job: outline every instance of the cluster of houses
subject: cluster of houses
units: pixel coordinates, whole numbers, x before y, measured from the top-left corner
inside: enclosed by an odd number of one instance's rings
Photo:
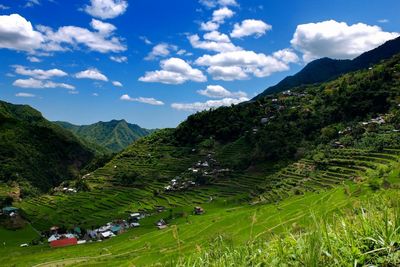
[[[231,171],[230,169],[226,168],[221,168],[219,163],[213,157],[211,153],[202,160],[197,161],[193,166],[189,168],[179,176],[177,176],[169,181],[167,185],[164,187],[165,191],[180,191],[190,189],[188,188],[199,186],[197,179],[199,177],[209,177],[207,178],[216,177],[222,175]]]
[[[84,244],[88,242],[96,241],[100,241],[114,237],[126,231],[127,229],[140,226],[139,220],[145,217],[140,213],[132,213],[127,220],[117,220],[113,222],[110,222],[96,229],[86,230],[82,230],[81,228],[77,227],[70,231],[62,233],[59,227],[53,226],[50,230],[49,235],[47,240],[51,247],[62,247],[66,246]]]

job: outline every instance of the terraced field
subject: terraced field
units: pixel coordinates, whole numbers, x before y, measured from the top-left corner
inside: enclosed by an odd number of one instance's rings
[[[233,204],[246,202],[257,203],[276,203],[294,195],[301,195],[308,191],[315,192],[325,191],[345,182],[360,181],[368,171],[387,168],[392,165],[399,163],[400,155],[400,149],[386,149],[380,152],[352,149],[332,149],[326,152],[322,160],[304,159],[294,163],[274,173],[265,176],[238,173],[234,172],[227,177],[213,180],[211,184],[204,186],[198,186],[181,192],[166,192],[162,189],[174,176],[178,175],[192,165],[200,156],[196,154],[186,157],[168,147],[163,147],[158,154],[145,153],[136,153],[122,154],[118,157],[124,157],[125,166],[117,166],[112,162],[89,176],[88,180],[94,189],[89,192],[81,192],[71,195],[46,195],[22,202],[20,206],[37,229],[43,230],[54,224],[70,227],[77,225],[88,227],[97,226],[116,218],[126,218],[130,212],[139,210],[152,214],[158,206],[163,206],[167,209],[182,208],[189,210],[195,205],[204,205],[208,203],[221,201],[228,204]],[[113,178],[118,168],[127,168],[144,170],[144,178],[141,185],[136,187],[123,187]],[[159,173],[157,178],[151,179],[151,175],[156,169]],[[152,163],[151,159],[154,155],[158,157],[157,164]],[[118,158],[115,162],[121,162]]]
[[[277,173],[267,177],[268,183],[266,183],[266,192],[260,195],[255,197],[254,202],[278,202],[294,194],[302,194],[306,191],[319,191],[332,188],[341,183],[348,181],[360,181],[365,177],[366,173],[372,170],[379,170],[383,171],[399,164],[400,160],[400,149],[394,149],[392,148],[377,152],[367,150],[349,149],[332,149],[325,152],[323,160],[317,160],[303,159],[283,169]]]

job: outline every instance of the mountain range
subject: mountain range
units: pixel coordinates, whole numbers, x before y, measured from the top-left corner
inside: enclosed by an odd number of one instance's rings
[[[123,120],[113,120],[108,122],[102,122],[102,121],[89,125],[84,125],[80,126],[72,124],[67,122],[63,122],[59,121],[55,123],[64,128],[70,131],[80,138],[81,138],[91,143],[97,144],[99,146],[103,147],[112,152],[118,152],[122,150],[132,143],[136,140],[149,134],[155,130],[150,130],[142,128],[135,124],[131,124]]]

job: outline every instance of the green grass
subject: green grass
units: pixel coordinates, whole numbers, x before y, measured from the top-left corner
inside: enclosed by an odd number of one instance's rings
[[[300,227],[306,227],[314,221],[311,215],[321,216],[342,210],[347,207],[351,207],[361,199],[369,198],[369,188],[361,188],[363,193],[360,197],[354,196],[349,197],[342,187],[319,193],[308,192],[303,196],[295,196],[283,201],[279,205],[273,204],[249,206],[227,204],[223,201],[203,205],[207,212],[202,216],[190,216],[186,218],[178,218],[172,221],[169,228],[162,231],[156,230],[153,224],[157,218],[168,216],[168,211],[160,214],[156,217],[151,217],[144,220],[141,228],[131,230],[127,233],[119,236],[108,241],[60,249],[51,249],[46,244],[27,248],[7,248],[0,253],[0,258],[10,258],[6,266],[16,265],[21,266],[30,266],[41,263],[56,261],[60,264],[87,265],[97,264],[104,266],[127,266],[134,264],[139,266],[159,263],[166,264],[171,263],[181,257],[187,257],[195,251],[207,251],[212,238],[222,235],[229,237],[235,247],[239,247],[250,241],[268,238],[273,234],[283,233],[295,223]],[[175,208],[176,212],[184,210],[189,213],[189,208]],[[357,186],[351,186],[355,191]]]

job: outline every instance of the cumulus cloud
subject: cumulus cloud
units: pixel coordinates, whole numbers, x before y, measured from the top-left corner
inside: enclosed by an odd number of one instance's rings
[[[152,60],[156,59],[160,57],[168,57],[166,56],[170,55],[171,51],[175,51],[179,48],[177,46],[168,44],[166,43],[162,43],[155,45],[152,49],[152,50],[145,58],[145,60]]]
[[[79,79],[88,79],[104,81],[108,81],[108,78],[98,70],[96,68],[92,68],[84,71],[79,72],[75,74],[75,77]]]
[[[307,62],[322,57],[329,57],[337,59],[351,59],[382,44],[388,40],[396,38],[400,34],[395,32],[385,32],[378,26],[373,26],[361,23],[350,25],[344,22],[338,22],[334,20],[298,25],[291,42],[292,46],[297,50],[303,53],[303,60]]]
[[[112,84],[117,87],[123,87],[122,83],[118,81],[113,81]]]
[[[200,26],[201,30],[208,31],[213,31],[217,30],[220,26],[221,25],[225,23],[225,20],[231,18],[235,13],[230,9],[225,6],[226,7],[223,7],[213,11],[212,18],[210,21],[206,22],[202,22]]]
[[[124,63],[128,61],[128,58],[125,56],[110,56],[110,59],[113,61],[120,63]]]
[[[0,10],[7,10],[11,8],[2,4],[0,4]]]
[[[107,23],[94,19],[93,18],[90,24],[93,29],[97,31],[101,34],[107,36],[109,36],[112,32],[116,30],[116,28],[113,24]]]
[[[31,23],[18,14],[0,16],[0,48],[5,48],[20,51],[24,51],[32,53],[39,53],[57,51],[63,51],[75,49],[79,49],[81,46],[85,46],[91,50],[102,53],[126,51],[126,46],[122,44],[120,38],[114,36],[115,26],[111,24],[92,19],[91,26],[96,31],[91,31],[85,28],[73,26],[64,26],[55,31],[51,28],[46,26],[40,25],[34,29]]]
[[[207,33],[203,36],[204,40],[201,40],[199,36],[197,34],[188,36],[189,41],[194,48],[201,49],[218,52],[225,52],[242,50],[242,48],[234,45],[226,34],[222,34],[217,31],[214,31]]]
[[[154,98],[147,98],[143,97],[133,98],[128,95],[129,94],[125,94],[120,97],[120,100],[127,101],[135,102],[139,102],[152,105],[163,105],[165,104],[161,101],[157,100]]]
[[[44,38],[40,32],[34,30],[32,24],[24,18],[18,14],[12,14],[10,15],[6,15],[0,16],[0,48],[5,48],[14,50],[31,52],[41,47],[44,40]]]
[[[203,90],[198,90],[197,92],[201,95],[206,96],[212,98],[240,98],[247,97],[247,94],[244,92],[240,91],[236,92],[232,92],[219,85],[209,85]]]
[[[68,75],[67,73],[61,70],[57,69],[44,70],[40,69],[28,69],[23,66],[16,65],[15,68],[15,73],[21,75],[33,77],[33,78],[43,80],[50,79],[54,77],[63,77]]]
[[[144,42],[144,43],[148,45],[152,45],[153,43],[145,36],[141,36],[138,38]]]
[[[114,36],[114,31],[116,28],[112,24],[106,23],[93,19],[90,26],[96,31],[91,31],[85,28],[73,26],[66,26],[60,27],[57,31],[53,31],[50,27],[42,26],[38,26],[37,28],[45,37],[45,41],[42,45],[41,48],[46,51],[64,51],[70,49],[75,49],[82,45],[88,47],[90,50],[102,53],[126,51],[126,46],[122,44],[120,39]]]
[[[249,99],[245,97],[240,97],[242,98],[225,98],[218,100],[210,100],[205,102],[183,103],[175,103],[171,104],[171,107],[177,110],[188,111],[193,112],[205,110],[210,109],[214,109],[223,106],[229,106],[233,104],[237,104],[246,101],[250,100]]]
[[[19,93],[18,93],[14,96],[19,97],[32,98],[36,97],[35,95],[30,93],[25,93],[21,92]]]
[[[146,82],[155,82],[167,84],[181,84],[187,81],[201,82],[205,82],[207,79],[205,75],[198,69],[193,68],[185,61],[179,58],[172,58],[165,60],[161,61],[160,66],[161,66],[161,70],[146,72],[145,75],[139,78],[139,81]]]
[[[35,5],[39,5],[41,4],[39,0],[27,0],[24,6],[24,8],[34,7]]]
[[[249,19],[245,20],[244,20],[240,23],[235,23],[233,31],[229,35],[233,38],[240,38],[248,36],[254,35],[257,37],[259,37],[263,35],[268,31],[272,29],[272,26],[260,20]]]
[[[51,81],[47,81],[39,80],[32,78],[28,78],[30,79],[18,79],[13,82],[13,86],[24,88],[32,88],[36,89],[51,88],[63,88],[71,90],[74,90],[75,88],[74,86],[69,84],[63,83],[56,83]]]
[[[279,50],[276,54],[270,55],[266,55],[262,53],[256,53],[253,51],[240,50],[242,51],[225,52],[214,55],[205,55],[198,58],[195,62],[195,64],[208,67],[207,71],[214,79],[219,80],[231,81],[232,80],[240,80],[248,78],[250,74],[259,77],[265,77],[277,72],[285,71],[289,69],[288,63],[291,63],[294,59],[295,55],[293,52],[287,51],[283,52]]]
[[[85,12],[91,15],[91,16],[103,19],[109,19],[114,18],[123,14],[126,10],[128,6],[128,2],[125,0],[91,0],[89,5],[85,6],[84,11],[85,9]]]

